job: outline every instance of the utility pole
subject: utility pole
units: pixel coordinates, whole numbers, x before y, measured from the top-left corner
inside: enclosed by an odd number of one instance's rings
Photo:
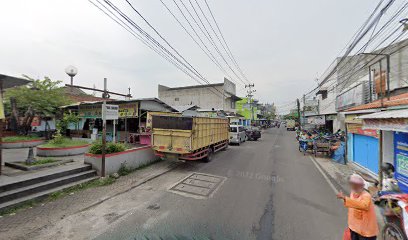
[[[254,119],[254,112],[253,105],[252,101],[253,93],[257,91],[255,90],[253,90],[254,84],[249,84],[244,86],[246,87],[244,88],[248,88],[247,93],[248,93],[247,96],[247,100],[249,105],[251,109],[250,108],[251,114],[251,122],[254,121],[255,117]]]
[[[298,98],[297,101],[297,110],[298,116],[299,130],[301,130],[301,122],[300,119],[301,121],[300,110],[300,102]]]
[[[104,87],[102,96],[104,100],[103,99],[102,114],[103,127],[102,138],[102,150],[101,148],[102,154],[102,158],[101,169],[102,167],[101,173],[102,177],[105,177],[105,171],[106,153],[106,98],[109,98],[109,94],[107,92],[107,78],[104,78]]]
[[[104,78],[104,88],[103,90],[99,89],[80,86],[76,85],[68,84],[64,85],[68,87],[73,87],[82,89],[95,91],[100,92],[102,92],[103,103],[102,106],[102,119],[103,123],[102,144],[102,157],[101,168],[102,166],[101,172],[101,176],[105,178],[105,165],[106,145],[106,99],[109,99],[111,94],[124,97],[129,99],[132,97],[129,92],[129,94],[123,94],[119,93],[111,92],[107,90],[107,78]]]

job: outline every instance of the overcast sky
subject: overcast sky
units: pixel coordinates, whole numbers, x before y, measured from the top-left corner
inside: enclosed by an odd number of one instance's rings
[[[126,93],[129,86],[135,98],[157,96],[157,84],[173,86],[196,85],[194,81],[145,46],[101,12],[86,0],[15,0],[11,1],[1,0],[0,27],[1,31],[0,44],[0,73],[16,76],[25,74],[38,79],[45,76],[68,83],[69,79],[64,70],[67,65],[74,65],[80,70],[73,83],[78,85],[102,87],[104,77],[108,78],[108,90]],[[250,81],[254,82],[257,91],[255,97],[264,102],[274,102],[281,105],[293,100],[317,85],[315,79],[318,73],[322,73],[348,41],[356,30],[364,21],[378,2],[374,0],[299,0],[293,1],[279,0],[207,0],[212,9],[231,50]],[[200,73],[213,83],[222,81],[224,75],[193,42],[161,4],[159,0],[130,0],[133,4]],[[138,23],[143,23],[128,6],[123,4],[125,0],[113,0],[120,6]],[[172,0],[163,0],[175,10]],[[239,95],[244,96],[241,86],[237,86]]]

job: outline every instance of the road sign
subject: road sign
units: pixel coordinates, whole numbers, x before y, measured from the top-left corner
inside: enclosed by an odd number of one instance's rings
[[[117,105],[113,105],[105,104],[105,108],[104,110],[102,106],[102,113],[105,114],[105,119],[108,120],[117,120],[119,117],[119,106]]]

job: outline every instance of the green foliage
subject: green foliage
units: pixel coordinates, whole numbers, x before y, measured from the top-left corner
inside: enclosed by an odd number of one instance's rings
[[[29,135],[25,136],[15,136],[3,137],[2,140],[4,142],[14,142],[23,141],[36,140],[40,140],[41,138],[37,136]]]
[[[63,135],[57,135],[59,136],[54,135],[54,138],[47,143],[42,145],[40,145],[40,147],[47,148],[58,148],[71,147],[80,146],[88,144],[88,142],[84,140],[74,140],[61,136]]]
[[[134,170],[130,168],[128,167],[127,167],[126,163],[122,163],[120,169],[119,167],[118,174],[121,176],[125,176],[129,174]]]
[[[37,79],[33,79],[27,76],[24,76],[28,79],[32,81],[29,85],[22,86],[10,89],[5,92],[5,100],[6,110],[10,111],[9,99],[12,97],[16,98],[17,106],[20,112],[25,112],[31,105],[36,115],[45,116],[53,116],[57,111],[59,107],[68,104],[70,101],[66,98],[65,94],[64,89],[58,86],[62,81],[53,81],[49,78],[45,76],[43,80]]]
[[[29,164],[24,163],[27,164],[25,165],[32,166],[41,165],[51,163],[57,162],[55,161],[58,161],[52,158],[46,158],[44,159],[40,159],[33,162]]]
[[[62,133],[64,133],[69,126],[69,124],[74,123],[78,123],[80,119],[79,118],[76,114],[70,112],[68,113],[64,113],[62,118],[57,124],[57,130],[58,130]]]
[[[106,148],[106,154],[121,152],[125,151],[127,148],[127,146],[121,143],[115,143],[109,142],[111,143],[107,143]],[[101,141],[97,141],[92,144],[89,150],[89,153],[94,154],[102,154],[102,143]]]

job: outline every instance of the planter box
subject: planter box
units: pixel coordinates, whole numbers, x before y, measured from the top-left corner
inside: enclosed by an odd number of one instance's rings
[[[109,175],[118,172],[118,171],[123,163],[126,167],[133,168],[137,168],[154,162],[158,160],[158,156],[155,156],[154,152],[150,146],[146,146],[144,147],[140,147],[127,150],[123,152],[108,154],[106,154],[105,159],[105,171],[106,175]],[[96,170],[98,175],[101,175],[102,154],[95,154],[85,153],[85,163],[91,164],[94,170]]]
[[[1,143],[1,147],[4,149],[12,149],[25,148],[34,147],[43,144],[45,141],[41,139],[37,139],[39,140],[28,140],[13,142],[3,142]]]
[[[85,153],[88,151],[90,144],[89,144],[84,145],[71,147],[59,148],[53,148],[37,147],[37,156],[46,157],[56,157],[69,156],[80,155]]]

